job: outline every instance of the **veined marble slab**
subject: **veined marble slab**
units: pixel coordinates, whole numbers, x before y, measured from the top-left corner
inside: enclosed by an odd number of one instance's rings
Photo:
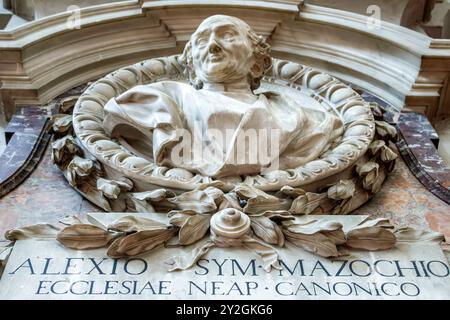
[[[190,269],[185,271],[167,272],[164,260],[191,250],[195,245],[185,248],[160,248],[150,253],[127,259],[114,259],[106,256],[106,249],[100,249],[79,251],[65,248],[55,240],[21,240],[16,242],[0,281],[0,299],[198,299],[450,299],[450,266],[439,245],[433,242],[423,243],[399,243],[391,250],[373,252],[350,250],[351,256],[333,260],[319,257],[288,244],[286,248],[278,249],[282,270],[273,269],[269,274],[262,267],[262,262],[256,254],[241,248],[214,248],[201,259]],[[89,220],[101,225],[107,225],[124,214],[115,213],[90,214]],[[333,216],[334,219],[344,224],[344,228],[349,228],[365,220],[367,216]],[[327,216],[307,216],[298,219],[325,219]]]

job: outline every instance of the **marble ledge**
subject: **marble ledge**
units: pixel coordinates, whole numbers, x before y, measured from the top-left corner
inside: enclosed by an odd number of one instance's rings
[[[409,160],[405,160],[410,168],[416,176],[429,190],[439,188],[441,193],[446,195],[444,201],[450,204],[450,169],[445,160],[441,158],[437,151],[436,145],[438,141],[439,137],[434,129],[424,115],[417,113],[405,113],[400,115],[397,125],[401,138],[399,144],[400,152]]]

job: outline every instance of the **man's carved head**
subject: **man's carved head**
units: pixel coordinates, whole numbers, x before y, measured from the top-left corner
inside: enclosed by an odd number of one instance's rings
[[[259,87],[260,81],[264,74],[271,67],[270,47],[266,42],[263,37],[257,35],[248,24],[238,18],[222,15],[214,15],[204,20],[197,29],[188,42],[181,57],[181,62],[185,65],[189,75],[190,82],[198,89],[202,88],[204,83],[232,83],[246,77],[252,90]]]

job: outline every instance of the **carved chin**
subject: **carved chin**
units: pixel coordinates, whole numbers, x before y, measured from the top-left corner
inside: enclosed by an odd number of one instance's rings
[[[230,66],[226,64],[218,64],[215,66],[211,66],[213,67],[208,68],[207,72],[203,71],[201,75],[202,80],[206,80],[208,82],[214,82],[221,83],[230,79],[234,78],[234,77],[237,72],[237,70],[233,70],[236,68],[230,68]]]

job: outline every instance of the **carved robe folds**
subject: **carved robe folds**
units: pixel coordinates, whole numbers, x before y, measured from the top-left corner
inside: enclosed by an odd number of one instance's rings
[[[343,132],[343,124],[338,117],[330,113],[310,109],[291,98],[272,92],[258,94],[220,92],[204,89],[198,90],[187,84],[171,81],[164,81],[135,87],[116,98],[111,99],[105,106],[105,116],[103,125],[107,133],[120,140],[121,144],[137,154],[155,162],[158,166],[178,167],[207,176],[216,177],[257,174],[264,170],[293,169],[317,158],[339,140]]]

